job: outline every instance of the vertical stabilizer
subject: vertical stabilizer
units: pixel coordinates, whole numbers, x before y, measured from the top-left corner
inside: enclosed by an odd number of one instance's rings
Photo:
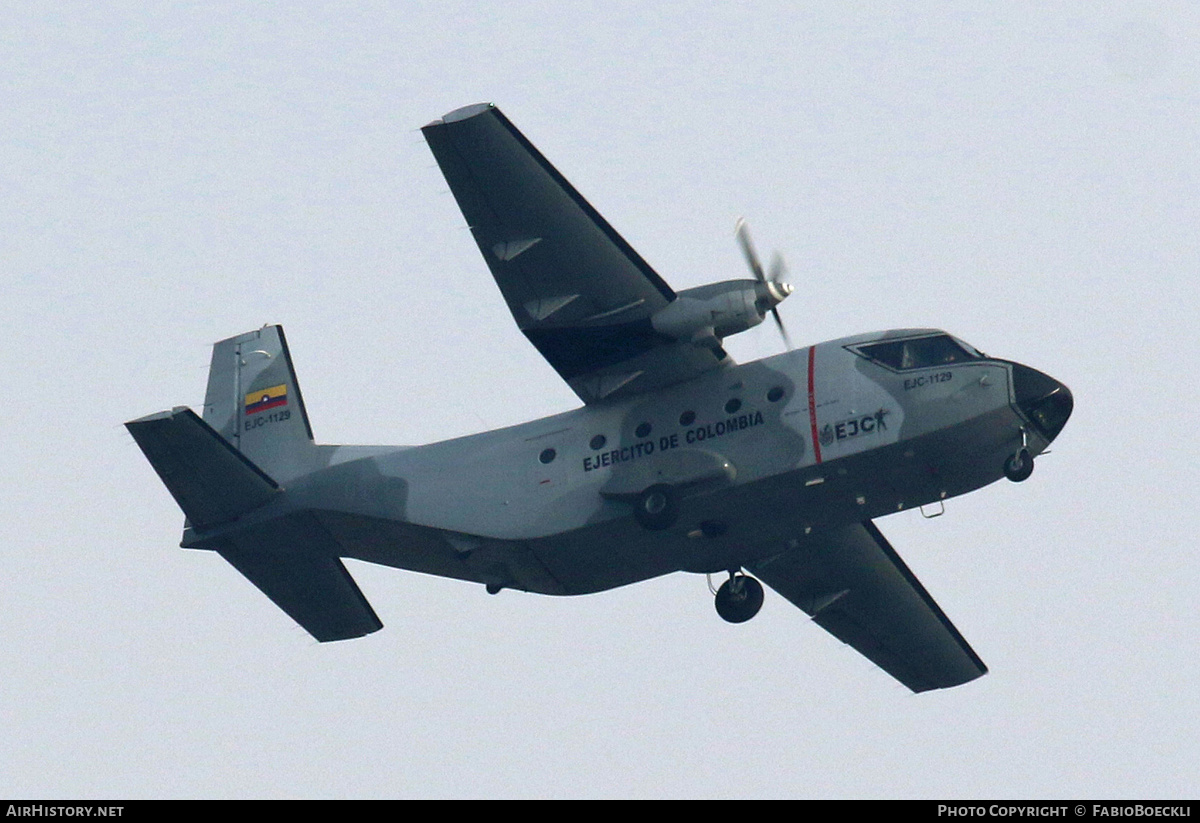
[[[312,470],[317,452],[282,327],[270,324],[258,330],[223,340],[214,345],[202,419],[263,471],[282,482]]]

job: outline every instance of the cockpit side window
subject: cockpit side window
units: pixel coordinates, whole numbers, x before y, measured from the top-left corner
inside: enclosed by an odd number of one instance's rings
[[[880,364],[895,370],[907,370],[936,367],[976,359],[977,357],[968,352],[948,335],[935,336],[904,340],[887,341],[862,346],[858,348],[859,353]]]

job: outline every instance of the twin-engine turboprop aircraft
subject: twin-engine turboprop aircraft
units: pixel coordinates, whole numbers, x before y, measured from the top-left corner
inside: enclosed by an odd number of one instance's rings
[[[422,129],[519,328],[585,403],[582,408],[521,425],[416,448],[316,445],[281,326],[270,326],[215,343],[202,417],[184,406],[129,422],[127,427],[187,517],[182,546],[216,551],[321,642],[359,637],[383,626],[340,560],[346,557],[484,584],[492,594],[506,588],[556,595],[594,593],[672,572],[729,573],[716,595],[717,612],[732,623],[750,619],[763,603],[761,580],[914,691],[954,686],[983,675],[986,667],[881,534],[872,519],[973,491],[1002,477],[1022,481],[1073,411],[1068,388],[1028,366],[992,358],[941,330],[905,329],[847,337],[739,366],[725,353],[721,340],[764,321],[790,292],[780,263],[764,272],[743,225],[737,234],[755,276],[674,292],[499,111],[489,104],[454,111]]]

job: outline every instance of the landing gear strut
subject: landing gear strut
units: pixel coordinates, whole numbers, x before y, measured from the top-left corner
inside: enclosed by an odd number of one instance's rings
[[[1008,457],[1004,462],[1003,471],[1006,477],[1012,482],[1022,482],[1031,476],[1034,466],[1033,458],[1027,449],[1027,434],[1023,427],[1021,431],[1022,439],[1022,446],[1017,453]]]
[[[746,622],[756,615],[762,606],[764,595],[762,585],[754,578],[747,575],[731,571],[729,580],[722,584],[715,594],[715,604],[718,614],[725,620],[732,623]]]

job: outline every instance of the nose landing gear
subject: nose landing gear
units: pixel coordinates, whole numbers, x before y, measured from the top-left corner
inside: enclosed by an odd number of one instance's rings
[[[762,606],[764,595],[763,587],[755,578],[730,570],[730,578],[717,589],[715,597],[715,606],[718,613],[726,622],[737,623],[746,622],[755,616]]]
[[[1003,469],[1005,475],[1010,481],[1021,482],[1029,478],[1033,472],[1034,464],[1033,458],[1026,448],[1022,448],[1015,454],[1006,459]]]
[[[1003,473],[1011,482],[1022,482],[1031,476],[1034,466],[1034,461],[1027,447],[1027,434],[1024,428],[1021,428],[1022,446],[1017,452],[1006,459],[1003,468]]]

